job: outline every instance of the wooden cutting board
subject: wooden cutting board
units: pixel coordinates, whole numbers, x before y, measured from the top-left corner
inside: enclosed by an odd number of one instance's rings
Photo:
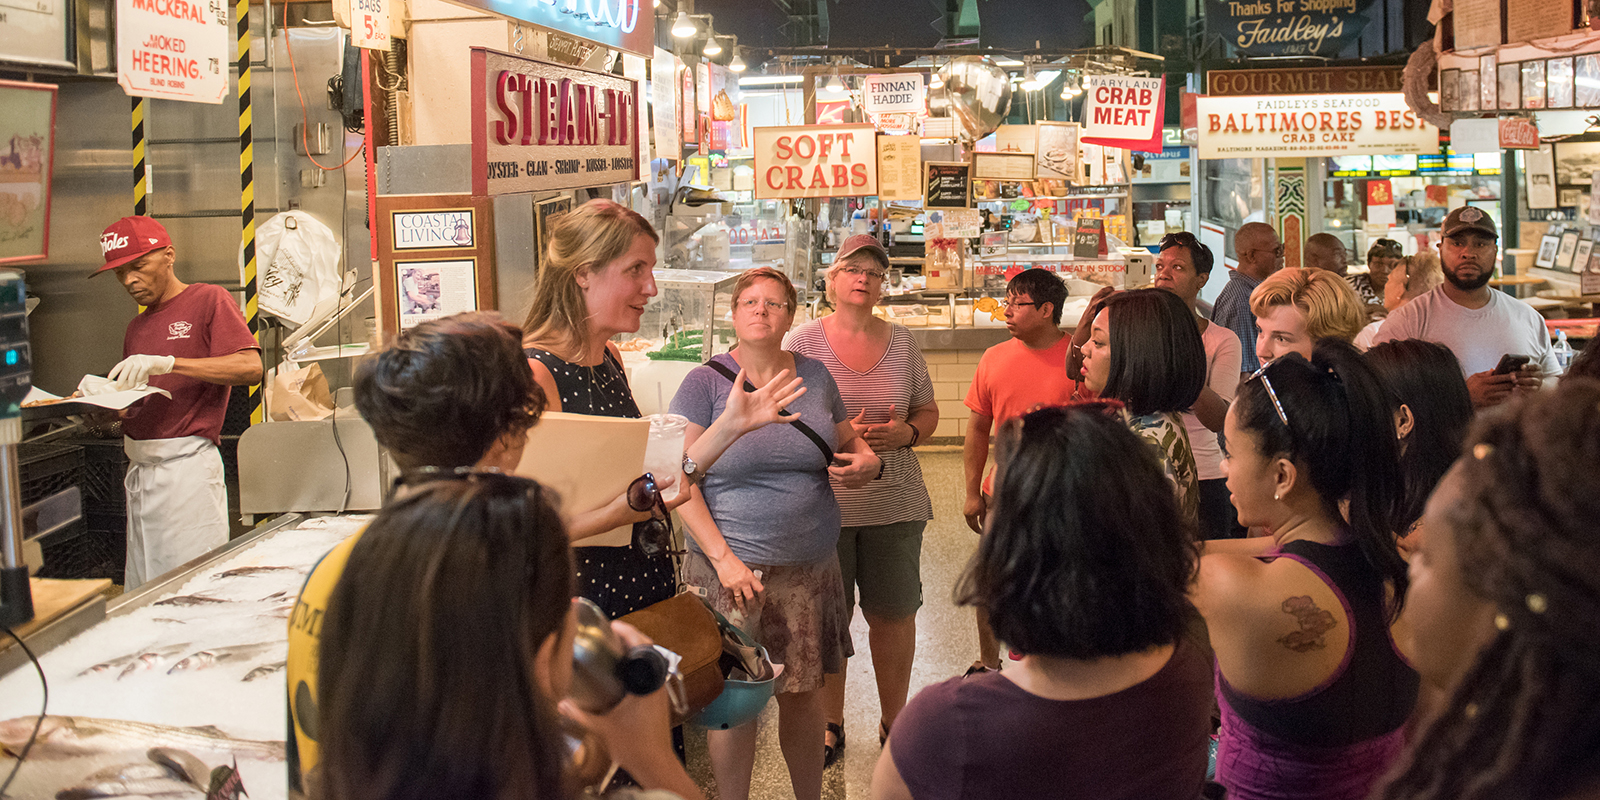
[[[16,628],[14,633],[25,639],[32,633],[88,602],[93,602],[111,587],[111,581],[107,579],[73,580],[64,580],[33,578],[31,582],[35,619]],[[15,646],[14,642],[7,636],[0,639],[0,652]]]

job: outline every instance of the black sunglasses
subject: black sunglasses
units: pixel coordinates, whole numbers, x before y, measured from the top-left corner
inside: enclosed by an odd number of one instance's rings
[[[674,527],[658,487],[651,473],[645,473],[631,483],[626,493],[628,505],[635,511],[651,511],[651,518],[635,524],[632,533],[632,543],[637,550],[647,557],[656,557],[663,554],[680,555],[685,551],[671,549],[674,539]]]

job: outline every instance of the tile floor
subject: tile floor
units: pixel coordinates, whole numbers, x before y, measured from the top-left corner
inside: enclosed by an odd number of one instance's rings
[[[922,687],[963,673],[977,656],[975,623],[972,610],[956,607],[951,598],[955,582],[978,542],[960,513],[964,495],[960,447],[932,447],[919,449],[923,471],[933,502],[935,518],[925,531],[922,558],[924,604],[918,616],[918,649],[913,670],[911,691],[913,695]],[[875,733],[880,716],[875,682],[872,677],[866,624],[858,612],[852,625],[857,655],[849,664],[845,727],[848,741],[843,758],[824,774],[824,800],[868,797],[871,777],[880,752]],[[751,795],[752,800],[788,800],[794,797],[778,743],[775,701],[770,704],[760,719],[761,728]],[[687,734],[690,772],[703,787],[708,798],[716,796],[705,747],[704,733],[690,729]],[[823,742],[818,738],[819,758]]]

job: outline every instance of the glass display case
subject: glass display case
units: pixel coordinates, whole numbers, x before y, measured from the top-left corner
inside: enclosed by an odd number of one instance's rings
[[[628,361],[639,359],[680,361],[702,363],[717,354],[727,352],[734,344],[731,323],[732,291],[739,272],[715,270],[655,269],[653,275],[659,293],[646,305],[638,333],[618,335],[618,344]]]

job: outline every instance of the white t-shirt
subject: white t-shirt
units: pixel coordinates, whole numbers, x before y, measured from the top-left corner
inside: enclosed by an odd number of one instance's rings
[[[1230,403],[1237,391],[1241,369],[1242,350],[1239,338],[1228,327],[1212,322],[1201,335],[1206,355],[1206,385]],[[1217,433],[1207,429],[1192,412],[1181,414],[1189,437],[1199,480],[1213,480],[1225,477],[1221,465],[1223,454]]]
[[[1451,300],[1442,285],[1423,294],[1392,312],[1379,330],[1373,344],[1394,340],[1420,339],[1446,345],[1457,357],[1466,376],[1492,370],[1504,354],[1531,355],[1533,364],[1540,366],[1547,382],[1563,373],[1552,350],[1550,336],[1542,318],[1532,307],[1500,291],[1491,290],[1489,303],[1480,309],[1468,309]]]
[[[1353,343],[1358,350],[1364,352],[1370,349],[1375,343],[1377,333],[1384,321],[1383,318],[1370,323],[1359,332],[1355,337]]]

